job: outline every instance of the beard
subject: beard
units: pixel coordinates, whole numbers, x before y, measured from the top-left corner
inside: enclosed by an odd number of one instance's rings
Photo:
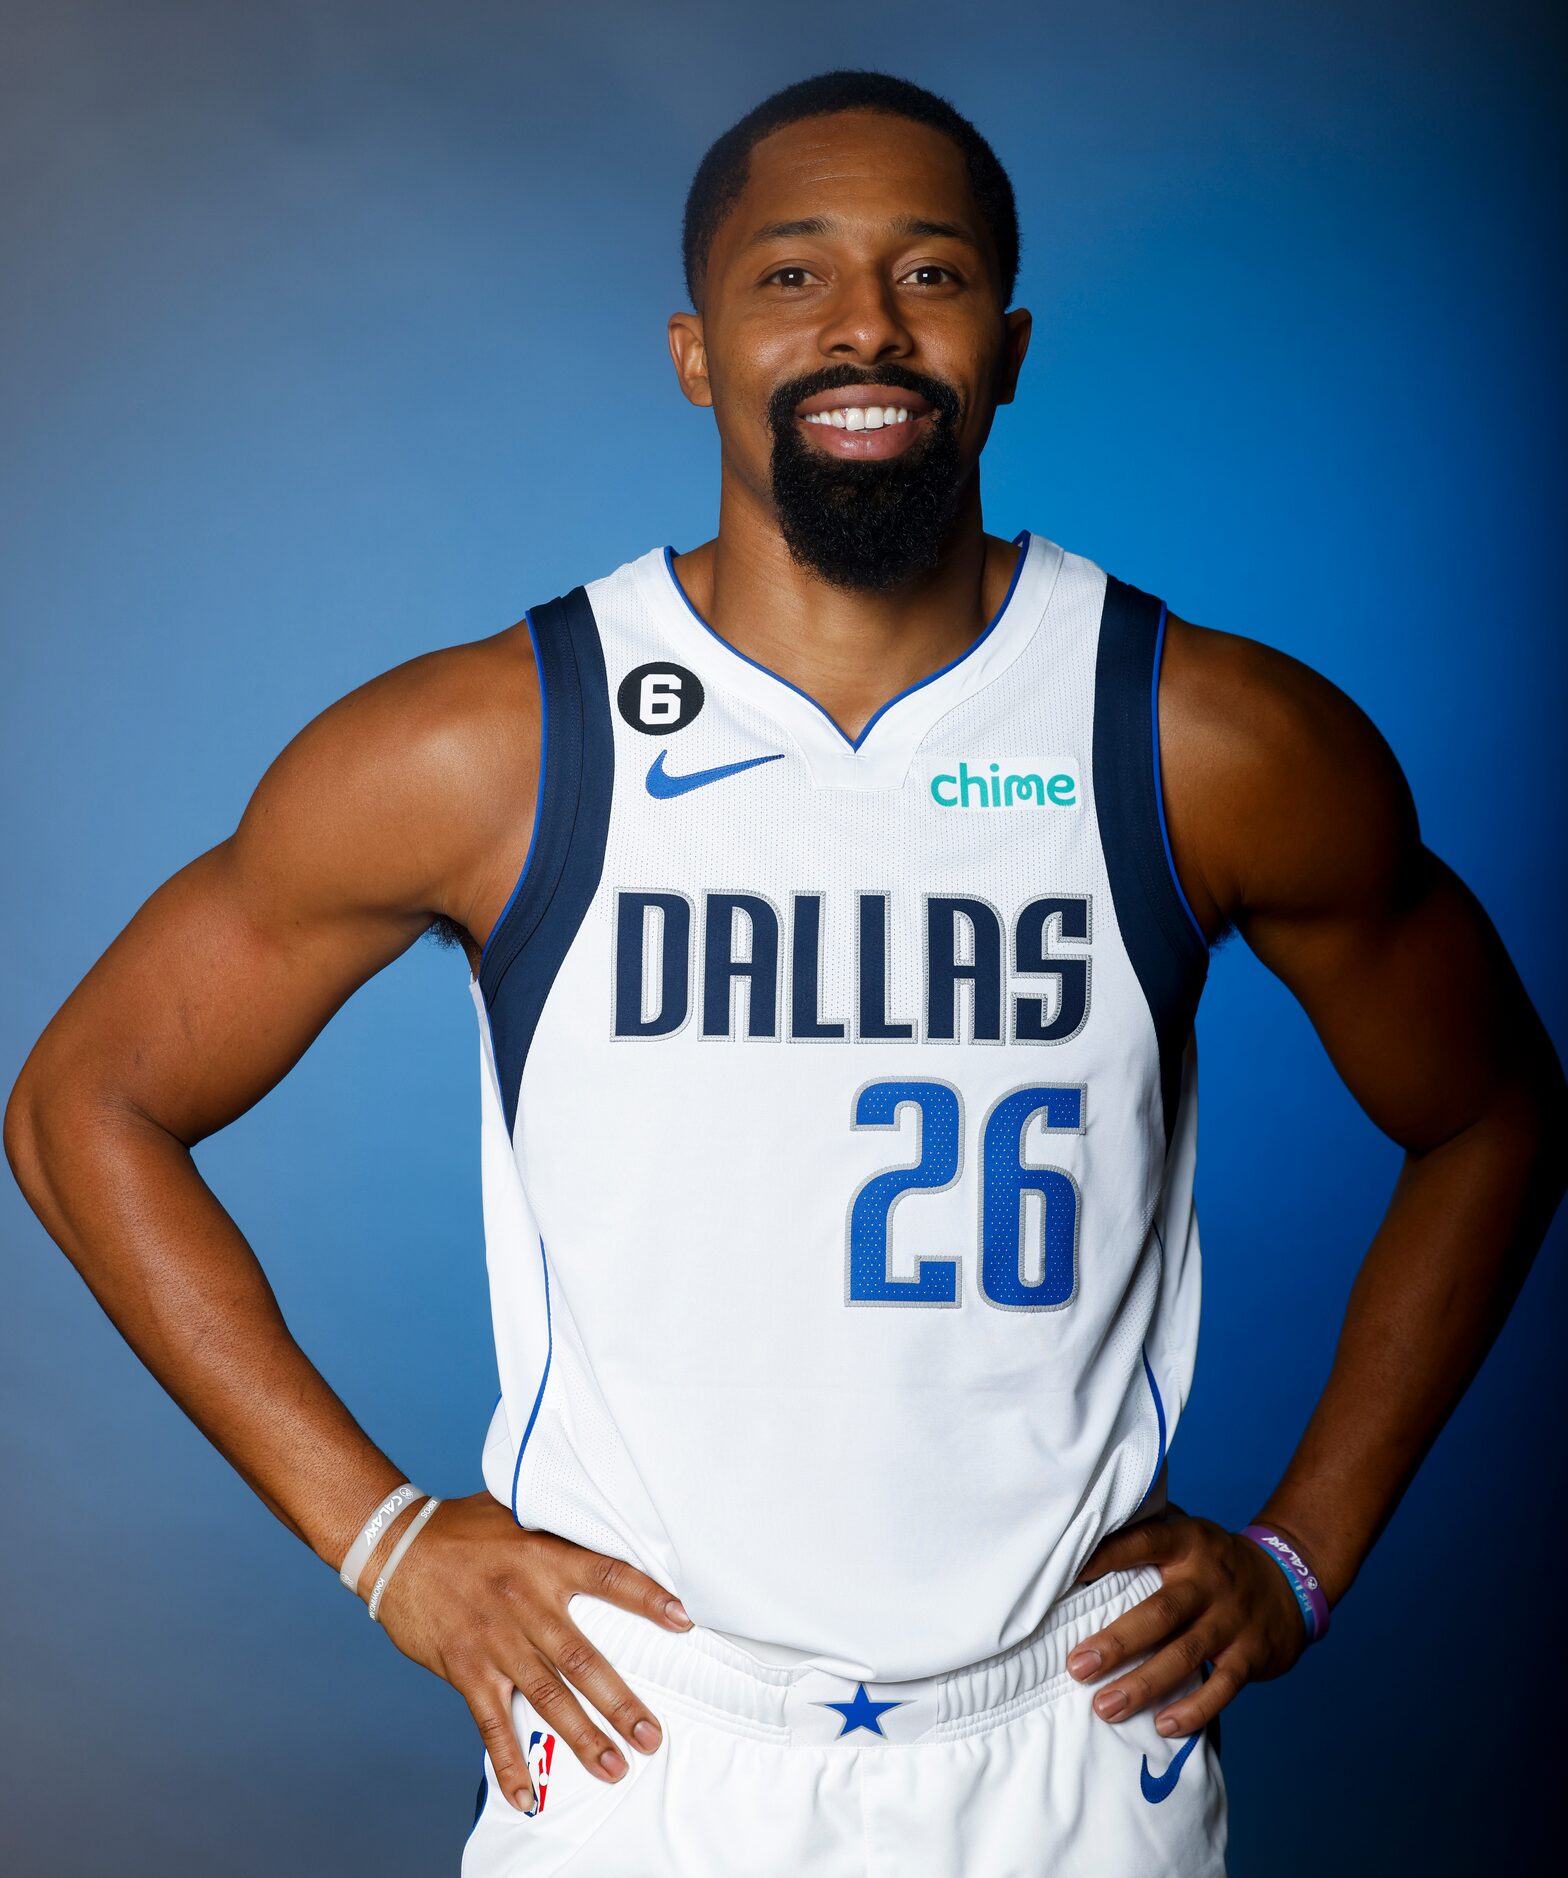
[[[961,406],[957,394],[943,381],[892,364],[874,368],[832,367],[782,383],[769,400],[768,417],[773,436],[770,468],[773,500],[783,539],[794,561],[834,586],[857,591],[888,591],[924,575],[936,566],[966,480],[957,437]],[[801,401],[820,392],[865,385],[888,385],[915,392],[933,407],[927,435],[897,457],[880,460],[843,460],[816,448],[802,434],[794,412]]]

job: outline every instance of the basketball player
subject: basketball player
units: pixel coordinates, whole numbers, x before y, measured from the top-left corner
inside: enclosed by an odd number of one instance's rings
[[[497,634],[393,669],[326,710],[275,760],[235,832],[156,891],[51,1022],[12,1095],[6,1145],[28,1199],[147,1366],[281,1519],[367,1600],[398,1648],[461,1691],[484,1744],[465,1878],[1214,1874],[1224,1870],[1225,1800],[1212,1723],[1247,1681],[1281,1675],[1317,1640],[1506,1314],[1564,1186],[1565,1087],[1555,1055],[1485,912],[1422,842],[1406,782],[1378,730],[1331,682],[1259,641],[1203,629],[1043,534],[984,531],[978,459],[1026,359],[1012,188],[986,142],[941,99],[881,74],[835,73],[767,100],[708,152],[688,198],[684,252],[693,306],[668,327],[681,390],[715,415],[723,453],[717,537],[684,553],[652,549]],[[437,921],[465,950],[480,1041],[484,1217],[501,1389],[475,1495],[433,1500],[373,1445],[290,1337],[258,1264],[188,1152],[277,1083],[345,998]],[[1190,1389],[1199,1312],[1194,1017],[1213,945],[1237,930],[1301,1001],[1349,1088],[1407,1158],[1352,1295],[1329,1382],[1297,1451],[1245,1534],[1173,1509],[1165,1459]]]

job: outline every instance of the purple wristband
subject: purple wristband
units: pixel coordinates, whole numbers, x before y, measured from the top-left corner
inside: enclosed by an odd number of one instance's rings
[[[1279,1534],[1265,1525],[1253,1524],[1243,1529],[1240,1534],[1260,1547],[1279,1567],[1289,1583],[1301,1610],[1309,1644],[1320,1640],[1327,1634],[1330,1620],[1330,1607],[1316,1577],[1292,1545]]]

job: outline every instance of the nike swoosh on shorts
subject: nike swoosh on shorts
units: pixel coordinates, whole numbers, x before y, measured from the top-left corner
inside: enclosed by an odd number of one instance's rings
[[[1142,1760],[1140,1781],[1143,1797],[1153,1805],[1167,1798],[1175,1789],[1184,1763],[1197,1744],[1202,1730],[1189,1737],[1160,1775],[1151,1774],[1146,1754]]]

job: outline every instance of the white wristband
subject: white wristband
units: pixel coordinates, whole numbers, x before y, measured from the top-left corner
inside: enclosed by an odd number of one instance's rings
[[[381,1503],[359,1534],[345,1557],[339,1573],[341,1582],[352,1592],[357,1592],[358,1582],[371,1553],[393,1519],[414,1500],[423,1497],[422,1491],[408,1481],[404,1482]]]
[[[368,1614],[373,1621],[378,1621],[377,1614],[381,1599],[389,1581],[407,1550],[441,1502],[435,1496],[427,1500],[401,1537],[386,1562],[368,1600]]]

